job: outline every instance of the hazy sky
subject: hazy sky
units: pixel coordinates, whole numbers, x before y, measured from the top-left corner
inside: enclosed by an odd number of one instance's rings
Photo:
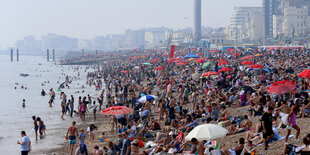
[[[84,39],[89,39],[97,35],[103,35],[115,33],[123,33],[127,29],[138,29],[144,27],[158,27],[163,26],[177,29],[179,28],[192,27],[193,11],[193,0],[1,0],[0,11],[0,48],[4,48],[10,46],[14,46],[16,41],[28,35],[34,35],[38,40],[41,35],[49,33],[61,34]],[[202,0],[202,22],[203,26],[210,26],[215,27],[228,25],[231,14],[235,6],[261,6],[263,0]]]

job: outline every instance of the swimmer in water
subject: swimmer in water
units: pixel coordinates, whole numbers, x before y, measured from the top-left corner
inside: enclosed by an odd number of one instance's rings
[[[22,103],[22,107],[25,108],[25,99],[23,99]]]

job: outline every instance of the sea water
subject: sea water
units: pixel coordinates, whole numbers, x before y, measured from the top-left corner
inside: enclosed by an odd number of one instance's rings
[[[60,92],[56,91],[61,83],[65,81],[65,75],[74,76],[78,77],[78,73],[80,79],[72,82],[70,85],[70,89],[66,88],[62,90],[66,93],[68,100],[72,94],[75,98],[75,110],[77,107],[78,96],[82,96],[93,93],[95,89],[85,86],[84,93],[76,93],[82,90],[82,85],[85,85],[86,77],[85,66],[79,66],[83,68],[78,71],[73,71],[72,66],[65,66],[57,65],[52,62],[47,62],[46,58],[37,56],[20,56],[20,61],[17,63],[15,59],[12,63],[9,56],[0,55],[0,150],[1,154],[18,154],[20,151],[20,145],[17,145],[17,141],[21,139],[20,133],[23,129],[29,137],[32,143],[32,150],[36,152],[41,152],[37,150],[43,150],[56,148],[65,142],[65,135],[68,128],[73,120],[78,120],[78,117],[71,118],[67,115],[63,121],[60,117],[61,115]],[[47,128],[46,133],[47,135],[37,141],[35,139],[32,116],[40,117],[44,122]],[[52,107],[48,107],[49,95],[41,96],[41,91],[43,88],[47,94],[52,87],[56,93],[56,98]],[[21,103],[24,98],[26,101],[26,106],[24,109]],[[20,73],[25,73],[30,75],[26,77],[20,76]],[[28,88],[26,89],[21,89],[21,85]]]

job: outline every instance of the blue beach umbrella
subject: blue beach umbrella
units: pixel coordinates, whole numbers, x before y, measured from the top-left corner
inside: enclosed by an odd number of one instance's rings
[[[158,99],[158,97],[154,95],[147,95],[143,96],[136,101],[137,102],[143,103],[147,101],[150,101]]]

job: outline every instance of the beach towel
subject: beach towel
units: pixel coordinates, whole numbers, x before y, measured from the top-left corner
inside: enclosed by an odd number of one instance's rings
[[[281,140],[285,139],[285,136],[280,137],[278,140],[271,140],[267,142],[270,143]],[[289,135],[289,138],[293,137],[295,135]],[[261,143],[256,146],[260,146],[264,144],[262,143]]]

